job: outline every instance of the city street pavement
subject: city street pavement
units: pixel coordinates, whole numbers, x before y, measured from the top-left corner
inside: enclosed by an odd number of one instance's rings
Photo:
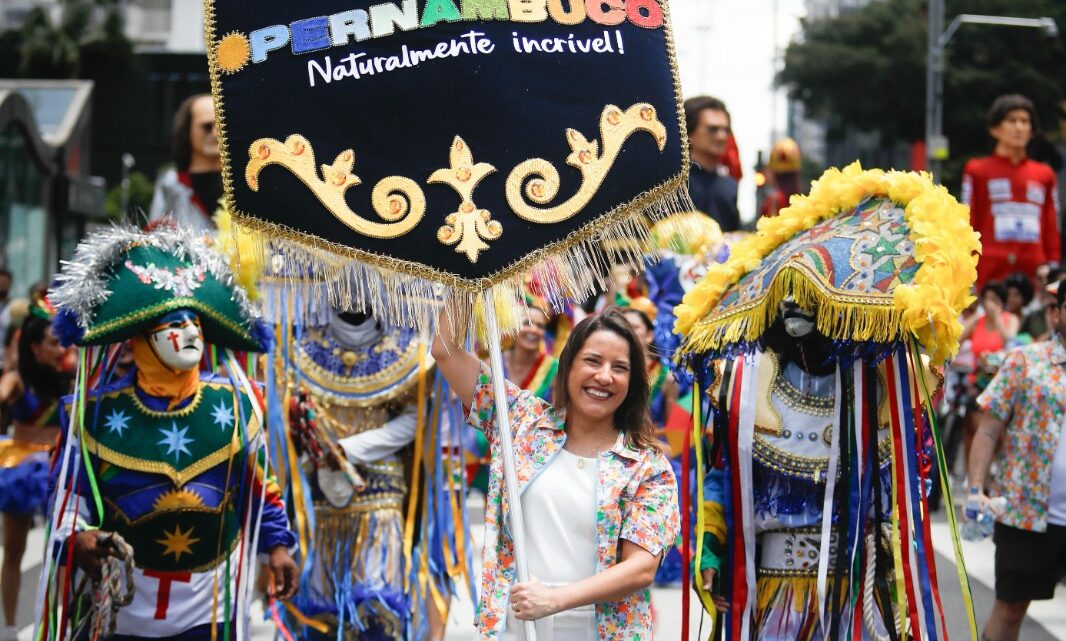
[[[940,512],[935,515],[932,527],[937,558],[937,569],[950,639],[961,641],[969,639],[964,609],[958,586],[950,536],[944,515]],[[990,539],[978,542],[963,542],[963,552],[969,573],[979,628],[993,604],[993,573],[994,547]],[[1023,641],[1066,641],[1066,586],[1060,586],[1053,601],[1033,602],[1020,636]],[[18,621],[20,626],[19,641],[31,641],[33,603],[40,566],[34,552],[41,550],[43,541],[43,528],[37,527],[31,533],[27,555],[22,564],[23,576]],[[675,641],[681,637],[681,590],[677,588],[655,588],[653,592],[653,600],[657,613],[655,637],[660,640]],[[474,638],[473,607],[469,600],[459,598],[450,613],[446,641],[466,641]],[[694,602],[688,621],[692,641],[700,641],[701,612]],[[274,626],[268,622],[258,622],[253,627],[253,640],[268,641],[274,637]],[[483,528],[478,524],[472,532],[476,549],[480,551]],[[471,504],[471,522],[480,522],[480,505]],[[704,639],[709,631],[709,619],[702,616]],[[253,609],[261,621],[261,608],[257,606]]]
[[[945,619],[950,639],[964,641],[969,639],[965,610],[959,589],[950,534],[943,511],[934,515],[933,532]],[[979,629],[993,604],[994,594],[991,588],[994,581],[993,565],[994,547],[990,538],[976,543],[964,542],[964,556],[969,574]],[[1060,586],[1053,601],[1033,603],[1019,637],[1023,641],[1066,641],[1066,586]],[[681,588],[655,588],[652,592],[653,603],[657,612],[655,638],[664,641],[675,641],[682,637]],[[452,611],[446,641],[464,641],[474,638],[473,609],[469,603],[461,601]],[[702,641],[699,633],[702,618],[703,640],[710,633],[710,619],[702,614],[694,598],[688,621],[691,641]],[[481,543],[481,527],[472,532],[476,543]]]

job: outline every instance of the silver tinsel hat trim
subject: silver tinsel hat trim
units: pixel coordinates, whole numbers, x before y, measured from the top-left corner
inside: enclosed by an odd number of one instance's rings
[[[72,312],[81,330],[88,330],[93,321],[95,312],[113,293],[107,288],[114,267],[133,247],[146,246],[162,250],[185,262],[204,267],[207,272],[230,290],[241,315],[241,322],[251,328],[260,317],[258,310],[250,301],[246,291],[238,285],[224,257],[209,246],[203,237],[187,229],[181,229],[171,220],[165,219],[149,232],[128,224],[116,224],[92,233],[80,242],[71,260],[61,262],[61,269],[49,293],[49,299],[58,310]]]

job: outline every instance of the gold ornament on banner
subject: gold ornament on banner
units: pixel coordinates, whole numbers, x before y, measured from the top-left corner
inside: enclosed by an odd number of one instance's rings
[[[508,204],[516,215],[531,222],[542,224],[554,224],[568,219],[578,213],[591,201],[616,160],[626,139],[635,132],[644,131],[652,134],[660,151],[664,150],[667,134],[663,123],[658,120],[654,106],[647,103],[636,103],[624,111],[614,105],[607,105],[601,114],[600,131],[603,147],[602,156],[598,140],[589,141],[577,130],[567,128],[566,135],[571,151],[566,163],[582,171],[582,185],[569,200],[555,206],[543,209],[527,204],[522,194],[524,185],[524,196],[537,205],[546,205],[558,194],[560,183],[558,170],[547,160],[536,158],[525,161],[514,168],[506,180],[506,196]]]
[[[401,236],[412,230],[422,218],[426,209],[425,196],[420,186],[408,178],[393,176],[387,177],[378,182],[372,193],[372,204],[376,213],[389,223],[374,222],[355,213],[346,203],[345,194],[348,189],[361,183],[360,178],[353,173],[354,153],[350,148],[339,153],[331,165],[322,164],[319,178],[311,145],[302,135],[292,134],[283,143],[273,138],[258,138],[249,147],[249,161],[245,170],[245,180],[253,192],[259,190],[259,174],[267,165],[276,164],[283,166],[299,178],[337,219],[358,233],[374,238],[389,239]]]
[[[438,229],[437,238],[444,245],[456,245],[456,252],[465,253],[471,263],[477,263],[479,252],[490,248],[483,240],[497,240],[502,234],[501,222],[492,219],[489,211],[477,208],[472,199],[472,193],[482,179],[496,171],[494,166],[484,162],[474,163],[470,149],[462,138],[456,136],[452,144],[450,154],[450,167],[436,170],[428,179],[428,183],[444,183],[453,188],[460,196],[461,202],[457,211],[447,215],[444,225]]]

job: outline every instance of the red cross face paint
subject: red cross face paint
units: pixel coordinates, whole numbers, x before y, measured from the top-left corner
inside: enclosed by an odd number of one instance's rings
[[[173,370],[186,371],[197,367],[202,359],[204,348],[203,334],[198,316],[189,310],[178,310],[160,318],[157,324],[147,332],[148,339],[161,362]]]

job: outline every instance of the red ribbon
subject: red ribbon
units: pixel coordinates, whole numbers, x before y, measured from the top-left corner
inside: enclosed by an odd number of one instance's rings
[[[682,530],[682,630],[681,641],[689,641],[689,636],[690,593],[692,545],[691,536],[691,506],[690,467],[691,429],[685,431],[681,456],[681,513],[683,517]],[[695,567],[694,572],[699,575],[700,569]],[[693,403],[699,402],[697,398],[693,398]],[[696,509],[702,509],[701,505]]]
[[[746,582],[747,574],[746,570],[747,564],[744,540],[744,524],[740,480],[738,442],[737,436],[739,423],[741,388],[744,368],[743,361],[738,360],[735,364],[733,378],[730,382],[732,389],[729,412],[729,443],[733,521],[733,531],[730,537],[732,544],[732,560],[733,590],[730,614],[731,639],[741,639],[742,624],[749,587]]]
[[[903,469],[905,461],[902,449],[903,445],[902,427],[898,407],[898,392],[896,387],[895,374],[897,363],[895,356],[889,356],[886,360],[886,371],[887,391],[891,416],[892,444],[896,463],[894,473],[896,477],[897,493],[897,510],[899,515],[900,545],[905,585],[908,602],[908,613],[912,630],[916,635],[920,629],[918,618],[919,602],[916,598],[911,571],[911,538],[906,501],[907,484]]]

